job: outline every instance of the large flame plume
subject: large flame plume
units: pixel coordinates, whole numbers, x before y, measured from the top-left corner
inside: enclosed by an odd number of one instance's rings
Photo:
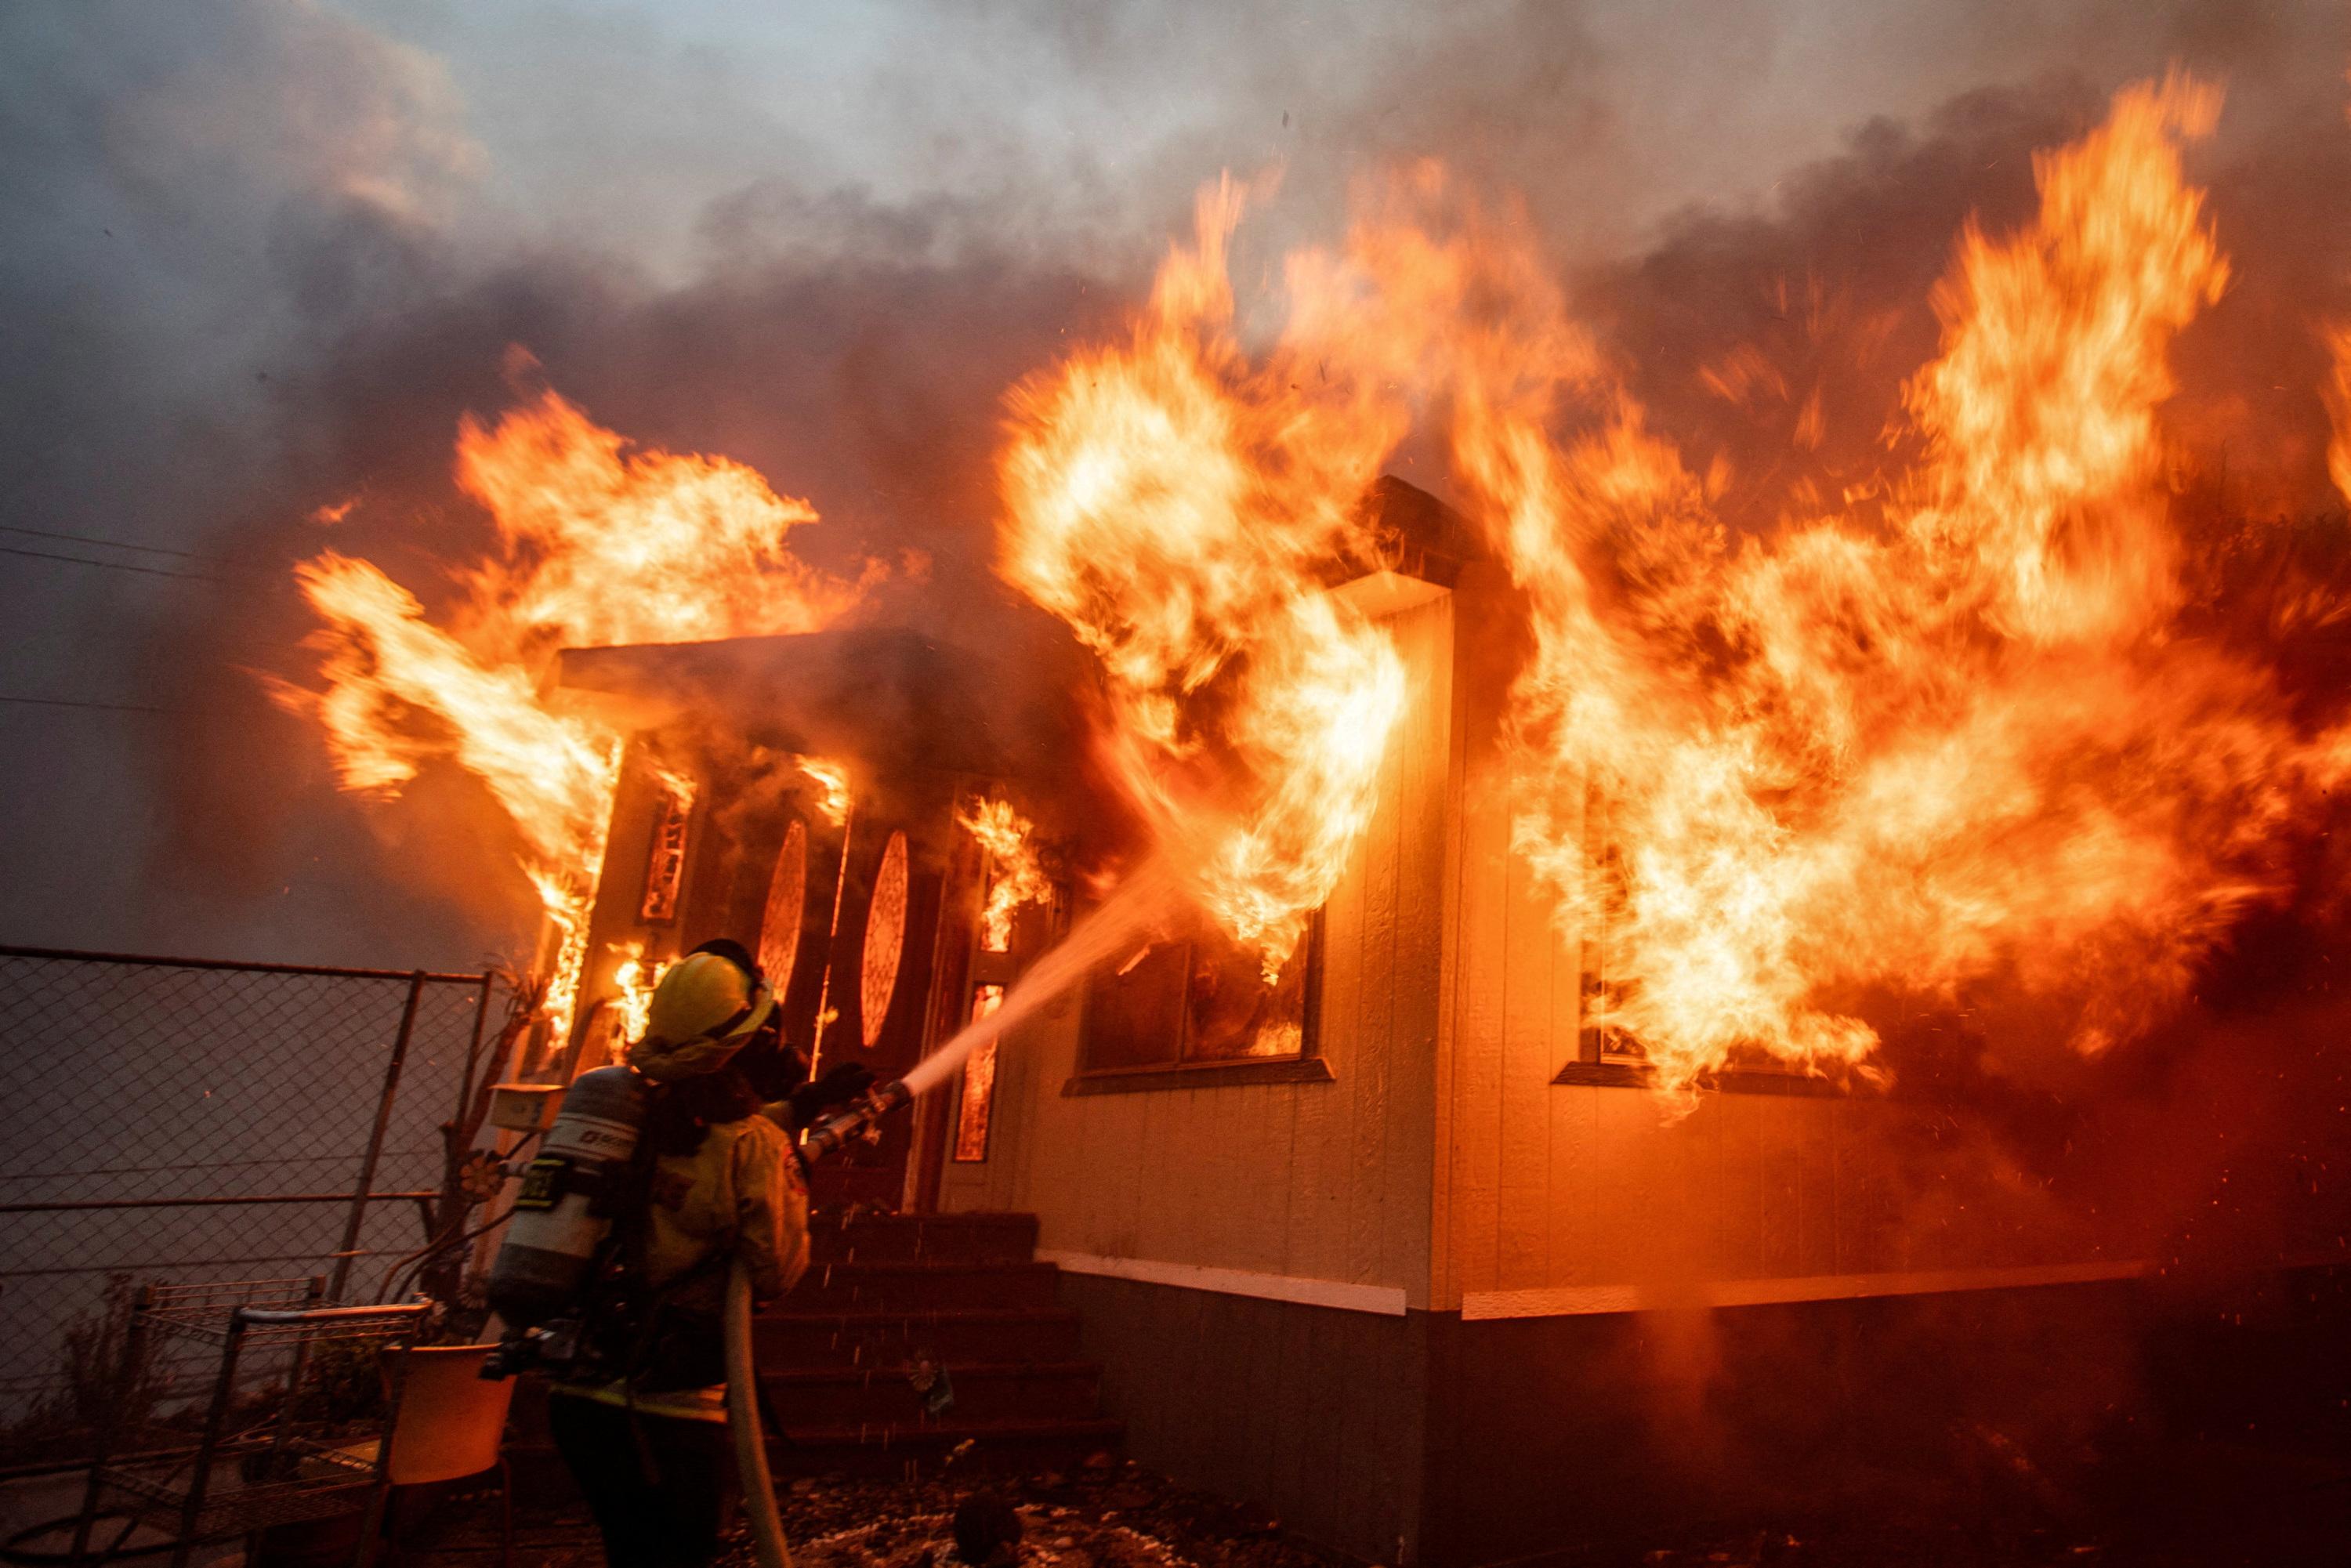
[[[2121,92],[2103,127],[2038,162],[2039,220],[2004,239],[1968,231],[1934,303],[1943,325],[1940,354],[1907,383],[1896,469],[1827,514],[1793,510],[1771,532],[1735,538],[1715,510],[1724,475],[1695,473],[1595,358],[1547,288],[1528,286],[1522,231],[1472,216],[1444,235],[1392,211],[1365,223],[1332,274],[1375,300],[1387,373],[1447,403],[1456,471],[1529,604],[1535,647],[1511,694],[1517,846],[1554,890],[1566,929],[1608,946],[1601,1020],[1646,1054],[1669,1090],[1752,1053],[1815,1070],[1865,1061],[1878,1042],[1859,1005],[1887,991],[1954,1002],[1978,983],[2004,979],[2070,1021],[2071,1041],[2089,1052],[2134,1033],[2185,995],[2199,962],[2249,905],[2284,892],[2280,845],[2332,774],[2340,743],[2296,726],[2268,668],[2177,626],[2189,587],[2160,424],[2171,339],[2225,288],[2228,269],[2179,152],[2214,124],[2219,92],[2181,77]]]
[[[2195,629],[2218,589],[2179,500],[2180,447],[2166,428],[2175,339],[2227,290],[2230,265],[2182,158],[2221,111],[2217,89],[2178,75],[2118,93],[2102,126],[2035,162],[2039,215],[2011,235],[1965,229],[1933,303],[1941,341],[1890,409],[1879,471],[1844,489],[1740,476],[1720,455],[1687,456],[1573,313],[1523,214],[1479,206],[1427,164],[1374,188],[1344,245],[1289,258],[1287,323],[1262,343],[1238,327],[1228,250],[1248,194],[1229,178],[1202,194],[1193,240],[1172,250],[1123,340],[1081,349],[1015,388],[1000,466],[999,573],[1068,624],[1101,663],[1102,756],[1170,877],[1277,974],[1365,829],[1406,679],[1387,637],[1328,587],[1362,553],[1363,503],[1387,456],[1416,426],[1443,442],[1459,496],[1526,607],[1529,653],[1510,690],[1505,751],[1514,846],[1553,897],[1562,931],[1604,955],[1595,1019],[1674,1091],[1743,1061],[1868,1071],[1880,1040],[1867,1017],[1888,996],[1969,1007],[1994,992],[2026,998],[2082,1051],[2097,1052],[2173,1009],[2247,910],[2291,892],[2291,857],[2351,768],[2341,712],[2288,692],[2262,648]],[[372,565],[329,552],[300,570],[324,620],[326,690],[310,696],[349,788],[389,793],[439,755],[479,775],[514,819],[555,929],[576,934],[554,968],[565,1022],[608,818],[619,737],[537,695],[555,647],[810,630],[852,611],[866,585],[811,573],[783,545],[813,514],[725,461],[638,453],[554,395],[459,435],[459,483],[493,513],[501,547],[438,622]],[[2351,497],[2351,329],[2334,329],[2332,475]],[[1824,439],[1817,391],[1793,433],[1808,450]],[[1708,372],[1731,396],[1732,368],[1770,371],[1761,351]]]
[[[1225,246],[1246,203],[1229,179],[1201,197],[1196,243],[1169,256],[1126,343],[1085,350],[1016,391],[1014,434],[1002,461],[1001,574],[1067,622],[1101,660],[1106,695],[1105,749],[1114,776],[1195,895],[1238,940],[1259,947],[1271,974],[1295,946],[1308,913],[1328,895],[1373,809],[1379,762],[1405,695],[1401,665],[1386,636],[1322,589],[1322,569],[1349,549],[1359,503],[1398,432],[1378,406],[1332,390],[1287,348],[1252,363],[1236,337]]]
[[[871,580],[844,581],[813,570],[789,552],[789,532],[817,520],[807,503],[778,496],[757,472],[724,458],[626,449],[628,444],[550,390],[486,426],[468,415],[459,425],[456,482],[491,515],[497,552],[456,577],[461,595],[437,624],[415,597],[368,561],[329,551],[296,569],[301,590],[326,624],[312,641],[321,652],[322,691],[279,687],[280,698],[319,717],[346,789],[395,796],[428,758],[446,757],[483,781],[516,828],[522,868],[538,891],[548,923],[546,1017],[554,1040],[569,1034],[586,956],[587,921],[602,867],[623,737],[590,715],[561,708],[542,682],[559,648],[813,632],[853,611]]]
[[[2339,716],[2294,708],[2263,655],[2183,625],[2207,585],[2178,506],[2165,427],[2172,340],[2226,289],[2230,269],[2181,153],[2216,123],[2219,90],[2180,75],[2123,90],[2097,130],[2036,162],[2039,217],[2007,236],[1967,229],[1934,299],[1941,346],[1891,411],[1883,471],[1839,497],[1739,495],[1737,515],[1781,520],[1740,532],[1727,520],[1728,466],[1685,460],[1571,313],[1522,214],[1479,209],[1428,164],[1376,190],[1343,248],[1292,256],[1282,336],[1254,361],[1236,340],[1224,246],[1242,204],[1229,182],[1203,197],[1196,244],[1170,256],[1129,343],[1083,351],[1019,391],[1005,465],[1004,575],[1071,623],[1102,661],[1118,775],[1210,909],[1241,937],[1264,941],[1325,894],[1363,824],[1402,681],[1378,635],[1312,590],[1321,566],[1349,553],[1351,507],[1384,456],[1416,419],[1442,432],[1463,498],[1524,598],[1532,648],[1510,691],[1507,730],[1515,847],[1554,895],[1561,928],[1606,954],[1596,1018],[1671,1091],[1743,1061],[1870,1071],[1873,998],[1969,1006],[1991,987],[2027,999],[2084,1053],[2132,1036],[2184,998],[2201,963],[2249,908],[2289,891],[2288,854],[2346,765]],[[2324,391],[2338,416],[2335,476],[2351,493],[2351,367]],[[1816,396],[1797,436],[1821,441]],[[1256,790],[1214,794],[1237,770]]]

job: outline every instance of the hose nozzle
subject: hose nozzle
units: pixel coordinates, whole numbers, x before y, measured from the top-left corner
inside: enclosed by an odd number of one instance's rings
[[[893,1080],[878,1083],[857,1100],[817,1121],[803,1135],[799,1146],[803,1161],[811,1164],[842,1146],[852,1139],[879,1125],[882,1118],[895,1108],[911,1103],[913,1095],[903,1080]]]

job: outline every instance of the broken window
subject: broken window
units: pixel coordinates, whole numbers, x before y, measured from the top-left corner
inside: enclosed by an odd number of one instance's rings
[[[1627,868],[1611,823],[1614,804],[1596,789],[1587,794],[1583,831],[1587,855],[1600,883],[1591,915],[1580,934],[1578,1024],[1575,1058],[1563,1067],[1554,1082],[1636,1082],[1646,1078],[1651,1064],[1641,1042],[1612,1019],[1637,990],[1638,979],[1625,972],[1620,921],[1630,895]],[[1734,1074],[1802,1076],[1802,1067],[1753,1046],[1734,1047],[1728,1062]]]
[[[1604,885],[1596,904],[1600,912],[1588,925],[1580,943],[1578,1060],[1584,1063],[1646,1064],[1646,1054],[1637,1041],[1605,1020],[1608,1006],[1623,980],[1611,965],[1614,912],[1622,906],[1625,893],[1625,875],[1622,854],[1610,825],[1610,804],[1597,789],[1587,792],[1583,827],[1587,850]]]
[[[1081,1030],[1081,1064],[1086,1071],[1113,1071],[1300,1058],[1308,1054],[1309,988],[1318,958],[1321,923],[1318,915],[1288,955],[1270,964],[1257,950],[1234,942],[1203,920],[1147,941],[1089,977]]]

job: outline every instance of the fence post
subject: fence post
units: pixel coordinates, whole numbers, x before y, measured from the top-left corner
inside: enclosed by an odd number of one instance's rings
[[[333,1301],[341,1302],[364,1219],[423,987],[424,972],[420,970],[412,974],[404,1009],[381,1092],[376,1117],[355,1185],[350,1208],[329,1292]]]
[[[246,1326],[246,1308],[239,1306],[231,1310],[220,1366],[199,1442],[190,1483],[182,1503],[178,1535],[172,1545],[172,1568],[187,1568],[196,1549],[204,1504],[235,1395],[235,1378],[245,1343]],[[296,1391],[289,1389],[289,1400]]]
[[[146,1314],[152,1303],[154,1285],[139,1285],[124,1325],[120,1361],[110,1397],[99,1416],[81,1511],[78,1520],[68,1561],[78,1568],[86,1561],[89,1539],[97,1519],[104,1488],[106,1465],[118,1453],[130,1416],[131,1403],[143,1374],[146,1342]]]
[[[479,995],[456,1103],[456,1114],[462,1121],[472,1103],[475,1074],[478,1062],[493,984],[493,973],[486,969],[479,978]]]

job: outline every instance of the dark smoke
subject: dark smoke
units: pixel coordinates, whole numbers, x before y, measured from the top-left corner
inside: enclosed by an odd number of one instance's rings
[[[1727,463],[1726,516],[1761,529],[1790,512],[1835,512],[1844,490],[1896,466],[1903,382],[1935,354],[1939,329],[1929,300],[1970,219],[1995,237],[2029,223],[2036,207],[2032,154],[2078,138],[2104,117],[2108,94],[2078,75],[1970,93],[1940,108],[1917,130],[1879,120],[1855,132],[1844,155],[1795,171],[1782,183],[1779,208],[1765,215],[1698,210],[1674,221],[1663,244],[1634,259],[1587,269],[1577,304],[1618,356],[1658,431],[1680,441],[1694,470]],[[2351,311],[2351,213],[2335,194],[2351,187],[2351,133],[2343,126],[2340,93],[2304,99],[2302,115],[2190,150],[2189,176],[2210,192],[2209,210],[2233,267],[2229,293],[2184,335],[2173,358],[2180,388],[2165,418],[2193,465],[2224,489],[2204,504],[2229,516],[2293,517],[2340,510],[2325,475],[2326,414],[2318,394],[2329,367],[2318,328]],[[2275,121],[2279,111],[2238,93],[2227,111]]]
[[[1703,432],[1729,419],[1687,390],[1698,363],[1749,329],[1716,308],[1824,277],[1852,321],[1907,311],[1832,414],[1819,465],[1875,435],[1870,414],[1923,338],[1915,283],[1938,269],[1961,212],[2017,210],[2032,148],[2088,116],[2109,86],[2179,58],[2235,85],[2220,166],[2242,165],[2241,265],[2298,270],[2273,297],[2336,297],[2338,202],[2310,200],[2334,122],[2344,17],[2327,4],[1964,4],[1899,18],[1859,0],[1809,5],[1338,5],[911,10],[903,21],[938,49],[862,66],[871,113],[841,123],[887,141],[885,196],[845,156],[744,120],[750,82],[667,54],[627,21],[544,38],[490,11],[425,34],[448,61],[323,4],[204,3],[9,7],[0,38],[0,492],[12,525],[197,551],[203,559],[92,550],[115,562],[238,574],[216,601],[214,585],[12,557],[1,588],[16,636],[5,695],[116,702],[168,715],[9,705],[0,933],[24,939],[393,962],[462,962],[517,942],[502,827],[462,781],[422,780],[433,809],[391,812],[334,796],[313,734],[263,703],[247,671],[299,672],[300,615],[283,573],[322,538],[302,517],[358,497],[347,536],[431,598],[434,554],[479,535],[445,478],[455,417],[504,405],[508,346],[538,355],[549,382],[634,439],[742,457],[828,517],[800,541],[820,559],[928,553],[933,585],[971,581],[987,549],[987,460],[1004,385],[1113,315],[1216,169],[1283,170],[1281,195],[1244,233],[1243,286],[1290,240],[1333,235],[1349,180],[1385,161],[1443,154],[1477,185],[1523,190],[1559,251],[1603,277],[1586,295],[1676,427]],[[475,196],[502,168],[475,136],[497,131],[527,147],[558,220],[533,240],[492,237]],[[903,593],[890,612],[981,637],[1003,636],[993,591]],[[699,199],[685,269],[665,241],[614,255],[633,214],[660,217]],[[1855,116],[1877,110],[1850,158],[1760,191]],[[2239,382],[2250,385],[2277,343],[2309,360],[2296,311],[2276,308]],[[2265,445],[2312,417],[2273,402],[2232,405]],[[1761,482],[1775,444],[1725,429],[1720,443]],[[1651,248],[1636,243],[1676,196],[1709,203]],[[2063,61],[2093,86],[2003,89]],[[1967,95],[1910,132],[1897,118],[1953,91]],[[592,99],[595,133],[569,149],[560,131]],[[1029,135],[1038,113],[1065,113],[1071,135]]]
[[[1065,325],[1095,318],[1081,278],[1021,270],[985,256],[920,265],[884,253],[816,268],[782,262],[683,290],[662,291],[616,267],[564,260],[525,266],[422,302],[392,319],[359,323],[286,390],[303,439],[285,471],[285,505],[249,526],[258,554],[287,562],[329,547],[376,559],[432,606],[449,592],[442,564],[476,559],[490,544],[486,517],[454,490],[450,445],[462,413],[495,414],[543,382],[643,445],[724,453],[815,504],[824,521],[793,533],[796,554],[852,578],[870,557],[893,568],[866,617],[986,650],[1003,665],[1046,672],[1068,664],[1067,645],[1042,615],[1018,607],[990,574],[989,469],[997,392],[1047,353]],[[198,780],[231,779],[254,750],[316,747],[306,724],[257,706],[245,690],[252,679],[221,656],[197,659],[184,679],[192,706],[245,708],[254,728],[205,726],[165,743],[191,782],[171,797],[167,861],[215,879],[237,876],[294,801],[249,788],[206,791]],[[490,831],[428,848],[426,880],[444,897],[486,915],[512,904],[522,887]],[[266,625],[281,650],[294,647],[309,616],[287,586],[265,581],[257,593],[228,600],[198,635],[223,651]],[[350,513],[332,526],[305,520],[316,508],[356,498]],[[518,382],[507,368],[507,346],[526,347],[535,362]],[[420,814],[354,807],[371,819]],[[266,667],[300,667],[282,655]]]

